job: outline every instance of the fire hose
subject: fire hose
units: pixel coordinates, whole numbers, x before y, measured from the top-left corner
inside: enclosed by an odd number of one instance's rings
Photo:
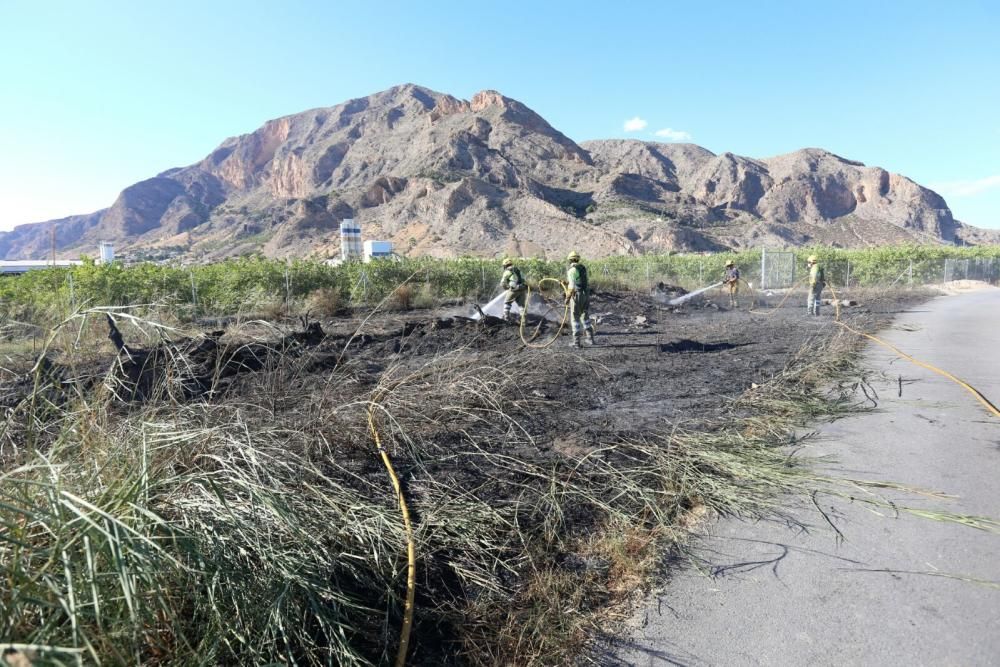
[[[526,337],[525,332],[528,306],[531,296],[531,285],[526,286],[527,290],[525,298],[525,305],[521,309],[519,328],[519,334],[523,344],[527,347],[535,349],[544,349],[551,345],[558,340],[570,316],[571,302],[571,292],[567,284],[555,278],[542,278],[538,283],[539,292],[546,283],[553,283],[559,285],[563,292],[564,301],[563,316],[553,337],[544,343],[534,343],[540,332],[542,324],[546,321],[547,314],[556,308],[552,306],[540,319],[530,337]]]
[[[841,320],[840,301],[832,284],[829,284],[835,309],[835,323],[854,334],[867,338],[887,348],[900,357],[914,364],[944,377],[957,384],[971,394],[994,416],[1000,418],[1000,409],[995,405],[976,388],[945,370],[919,360],[908,354],[891,344],[873,335],[857,330]]]
[[[416,579],[416,552],[414,532],[409,509],[402,490],[402,486],[388,453],[382,444],[375,417],[375,411],[386,390],[381,390],[373,397],[368,409],[368,426],[377,450],[388,473],[397,497],[404,525],[407,542],[407,587],[404,606],[404,617],[400,633],[400,639],[395,662],[396,667],[401,667],[405,665],[413,619]]]
[[[920,360],[904,352],[895,346],[871,334],[858,330],[841,320],[840,300],[832,283],[828,283],[833,298],[832,302],[835,309],[835,324],[856,335],[864,337],[890,350],[899,357],[925,369],[942,376],[958,385],[968,392],[994,416],[1000,418],[1000,409],[976,388],[968,383],[947,371]],[[781,309],[796,287],[802,285],[804,281],[799,281],[788,290],[777,306],[760,314],[769,316]],[[756,299],[754,289],[750,283],[744,280],[751,293],[751,309],[747,312],[758,313],[755,309]]]

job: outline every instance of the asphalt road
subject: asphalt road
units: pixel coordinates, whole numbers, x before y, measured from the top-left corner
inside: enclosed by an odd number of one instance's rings
[[[871,507],[855,502],[824,497],[820,501],[844,536],[842,541],[807,502],[792,510],[793,521],[748,523],[727,519],[706,527],[694,567],[685,567],[637,616],[635,637],[618,648],[615,663],[640,665],[1000,665],[1000,534]],[[880,495],[903,505],[1000,518],[1000,423],[960,387],[873,344],[867,348],[864,361],[878,395],[879,410],[820,426],[819,437],[804,454],[836,457],[830,468],[845,477],[895,481],[958,496],[945,502],[891,491]],[[1000,289],[935,299],[904,314],[881,337],[919,359],[948,370],[1000,404]]]

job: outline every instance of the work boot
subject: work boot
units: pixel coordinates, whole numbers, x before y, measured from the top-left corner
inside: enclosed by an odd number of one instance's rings
[[[581,338],[578,333],[574,333],[571,338],[571,342],[569,343],[570,347],[577,348],[582,348]]]
[[[593,329],[588,329],[586,333],[587,333],[587,338],[588,342],[591,346],[596,345],[595,333]]]

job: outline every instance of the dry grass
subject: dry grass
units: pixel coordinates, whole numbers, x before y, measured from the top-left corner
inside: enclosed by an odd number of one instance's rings
[[[309,297],[307,301],[307,307],[310,312],[322,317],[333,317],[342,311],[346,304],[340,289],[336,287],[328,287],[315,290]]]
[[[411,284],[403,284],[398,287],[393,294],[391,294],[387,305],[390,309],[403,311],[412,309],[416,292],[416,288]]]

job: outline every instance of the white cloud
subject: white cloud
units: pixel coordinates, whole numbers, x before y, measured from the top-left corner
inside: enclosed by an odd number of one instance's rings
[[[671,128],[665,128],[655,131],[655,136],[666,139],[667,141],[682,142],[690,141],[692,137],[687,131],[675,130]]]
[[[934,183],[930,187],[944,195],[954,197],[972,197],[993,190],[1000,189],[1000,174],[974,180],[943,182]]]
[[[641,131],[647,127],[648,123],[647,121],[637,116],[625,121],[624,126],[624,131],[631,132]]]

